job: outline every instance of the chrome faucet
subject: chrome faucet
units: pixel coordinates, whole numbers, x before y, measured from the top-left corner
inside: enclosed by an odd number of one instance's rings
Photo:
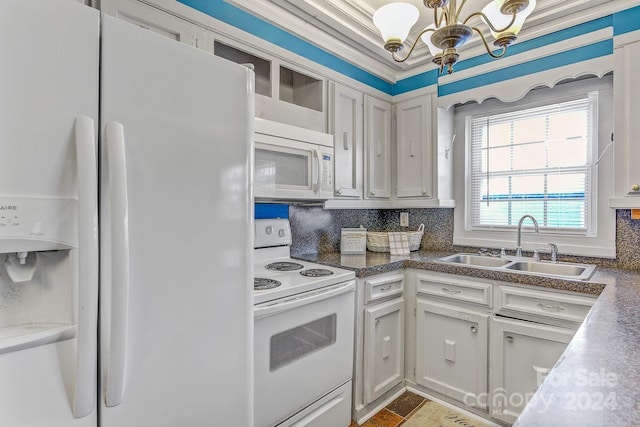
[[[528,218],[533,222],[535,233],[539,233],[538,223],[537,223],[536,219],[532,216],[527,214],[527,215],[522,216],[518,223],[517,232],[516,256],[517,257],[521,257],[522,255],[521,240],[521,234],[522,224],[525,219]]]
[[[551,242],[549,242],[550,252],[550,258],[551,262],[557,262],[557,259],[558,249],[557,245]]]

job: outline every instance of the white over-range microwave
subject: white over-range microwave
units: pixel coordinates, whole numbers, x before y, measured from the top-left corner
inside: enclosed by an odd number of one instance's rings
[[[333,194],[333,168],[334,144],[332,135],[267,120],[255,118],[255,146],[254,195],[257,200],[325,200],[331,198]]]

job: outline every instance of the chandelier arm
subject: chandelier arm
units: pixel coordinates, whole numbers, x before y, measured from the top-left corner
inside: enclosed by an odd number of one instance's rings
[[[468,0],[463,0],[460,5],[454,12],[454,18],[453,16],[454,22],[452,23],[457,23],[459,18],[459,16],[463,8],[467,1]]]
[[[408,52],[404,58],[400,59],[396,57],[396,52],[392,53],[392,57],[394,61],[401,63],[401,62],[405,62],[411,55],[422,35],[428,32],[435,32],[435,29],[431,28],[426,28],[420,32],[417,36],[413,44]]]
[[[449,19],[448,14],[446,7],[442,7],[442,8],[435,7],[434,9],[433,7],[434,13],[434,23],[436,28],[440,28],[442,24],[443,20],[448,24]],[[439,20],[438,17],[438,12],[439,8],[441,10]]]
[[[492,52],[486,40],[486,39],[480,30],[476,27],[472,27],[472,30],[476,31],[479,35],[482,41],[487,52],[491,57],[496,58],[500,58],[506,54],[506,50],[507,48],[505,44],[504,46],[503,44],[501,53],[497,54],[497,55]]]
[[[487,15],[480,11],[479,12],[475,12],[468,16],[463,23],[464,26],[469,20],[475,16],[480,16],[493,32],[497,33],[501,33],[505,31],[511,27],[514,23],[516,19],[516,15],[515,11],[512,15],[511,20],[503,29],[497,29],[491,22]]]

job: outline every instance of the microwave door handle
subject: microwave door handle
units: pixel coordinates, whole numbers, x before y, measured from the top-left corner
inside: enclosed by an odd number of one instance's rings
[[[317,193],[320,189],[321,169],[321,159],[322,155],[321,151],[315,147],[313,156],[315,157],[315,167],[312,168],[312,175],[313,191]]]

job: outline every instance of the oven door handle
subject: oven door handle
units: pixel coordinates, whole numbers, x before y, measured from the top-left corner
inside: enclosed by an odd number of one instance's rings
[[[279,301],[271,302],[260,304],[254,307],[254,318],[266,317],[309,304],[328,299],[345,293],[352,292],[355,288],[355,281],[352,280],[339,285],[336,285],[295,296],[292,296]]]

